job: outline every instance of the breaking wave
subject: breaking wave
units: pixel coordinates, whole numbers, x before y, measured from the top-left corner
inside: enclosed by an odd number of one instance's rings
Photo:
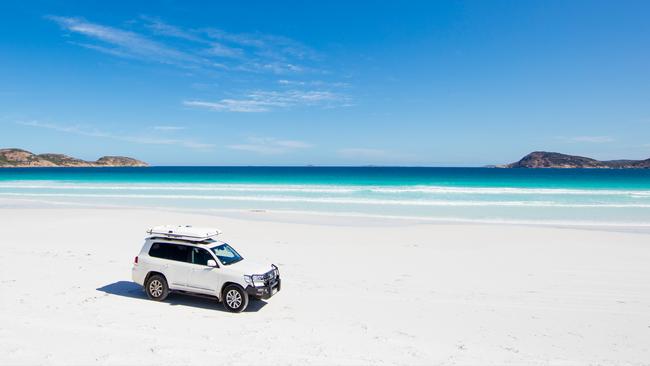
[[[263,202],[279,202],[337,204],[370,205],[428,206],[443,206],[476,207],[488,206],[505,207],[553,207],[576,208],[650,208],[650,204],[638,203],[571,203],[548,201],[489,201],[412,199],[408,200],[361,198],[310,197],[284,196],[245,196],[211,195],[148,194],[100,194],[90,193],[86,194],[64,193],[30,193],[0,192],[0,196],[27,197],[57,197],[80,198],[114,198],[137,199],[160,199],[234,201]]]
[[[28,184],[17,182],[0,183],[0,189],[7,189],[34,190],[38,189],[57,190],[95,190],[118,191],[147,191],[154,190],[158,191],[235,192],[267,192],[290,193],[318,193],[341,194],[367,193],[392,194],[412,193],[435,194],[518,195],[561,195],[650,197],[650,190],[585,189],[549,188],[490,187],[463,187],[418,185],[414,186],[383,186],[329,185],[291,185],[257,184],[145,184],[112,185],[102,184],[72,184],[53,182],[44,182]]]

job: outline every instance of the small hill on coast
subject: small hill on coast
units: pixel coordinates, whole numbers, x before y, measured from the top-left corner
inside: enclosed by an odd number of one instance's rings
[[[650,159],[642,160],[621,160],[601,161],[587,157],[568,155],[554,152],[536,151],[525,156],[519,161],[507,165],[499,166],[505,168],[589,168],[612,169],[629,169],[650,168]]]
[[[22,149],[14,148],[0,149],[0,167],[143,167],[149,165],[142,161],[133,158],[120,156],[104,156],[95,161],[87,161],[62,154],[48,153],[38,155]]]

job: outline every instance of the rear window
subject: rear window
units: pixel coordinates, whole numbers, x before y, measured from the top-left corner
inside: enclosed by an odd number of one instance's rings
[[[153,257],[177,261],[186,262],[190,262],[190,247],[183,245],[178,244],[162,243],[154,243],[149,251],[149,255]]]

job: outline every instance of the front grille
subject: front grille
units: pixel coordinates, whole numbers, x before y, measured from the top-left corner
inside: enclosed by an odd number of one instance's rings
[[[274,269],[264,274],[264,278],[265,282],[273,282],[276,278],[277,277],[276,270]]]
[[[279,271],[277,267],[278,266],[272,265],[273,269],[261,275],[262,278],[265,286],[269,286],[272,285],[277,282],[277,281],[279,277]]]

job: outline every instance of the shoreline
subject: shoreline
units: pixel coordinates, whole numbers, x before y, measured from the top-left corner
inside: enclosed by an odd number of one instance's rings
[[[217,209],[185,208],[165,206],[131,206],[91,203],[56,201],[49,201],[26,198],[12,198],[0,197],[0,210],[7,209],[61,209],[128,210],[149,210],[213,216],[220,217],[274,222],[293,223],[297,222],[311,224],[338,225],[337,224],[370,226],[387,225],[395,226],[426,225],[515,226],[567,229],[639,233],[650,234],[650,223],[587,222],[573,221],[551,221],[484,219],[444,218],[391,215],[377,215],[355,212],[328,212],[289,210],[257,209]]]

